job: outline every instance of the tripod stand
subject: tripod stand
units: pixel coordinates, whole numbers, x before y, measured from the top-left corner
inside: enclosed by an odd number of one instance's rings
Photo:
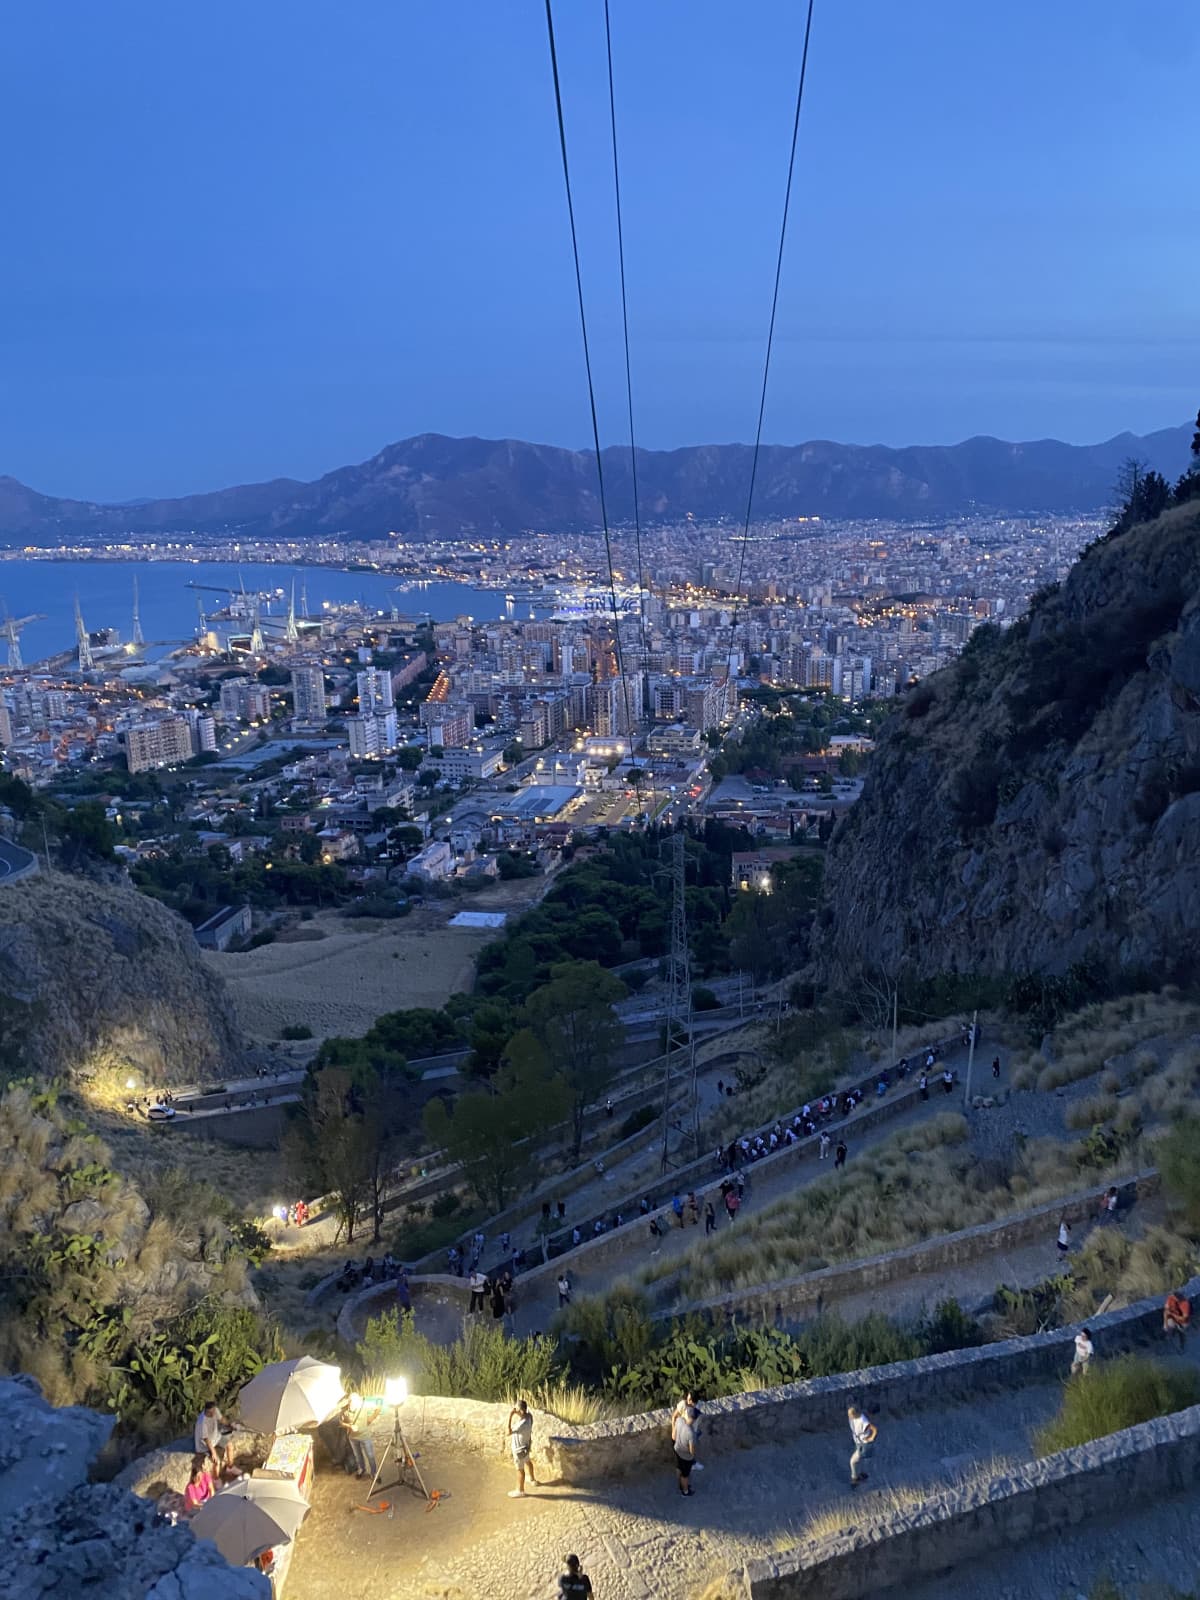
[[[378,1488],[408,1487],[420,1493],[427,1502],[431,1498],[412,1453],[407,1444],[401,1425],[398,1405],[395,1410],[393,1436],[385,1448],[365,1498],[369,1502]],[[389,1458],[393,1459],[397,1475],[393,1483],[381,1484],[380,1480],[387,1466]]]

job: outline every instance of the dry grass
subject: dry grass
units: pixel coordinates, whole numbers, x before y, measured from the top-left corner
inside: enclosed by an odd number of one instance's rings
[[[644,1265],[635,1281],[644,1286],[672,1278],[669,1293],[677,1301],[704,1300],[797,1276],[831,1264],[877,1255],[1001,1218],[1129,1174],[1138,1165],[1136,1149],[1127,1150],[1112,1166],[1080,1174],[1077,1147],[1053,1139],[1029,1140],[1010,1169],[998,1163],[984,1168],[966,1145],[966,1124],[961,1116],[946,1112],[873,1146],[841,1173],[830,1172],[750,1216],[713,1240],[699,1240],[681,1256]]]
[[[471,988],[478,951],[496,935],[489,931],[447,927],[455,903],[437,904],[400,921],[366,926],[330,913],[319,914],[326,937],[317,942],[277,942],[245,953],[206,954],[205,964],[223,979],[241,1027],[254,1039],[265,1042],[278,1039],[284,1025],[307,1024],[317,1041],[332,1035],[360,1036],[384,1012],[413,1007],[441,1007],[451,995]]]
[[[181,1168],[195,1180],[207,1182],[222,1192],[250,1217],[266,1217],[271,1206],[291,1197],[281,1154],[277,1149],[256,1150],[201,1138],[166,1125],[136,1122],[122,1112],[112,1113],[90,1108],[88,1119],[108,1145],[116,1168],[142,1185],[170,1168]]]
[[[957,1472],[948,1479],[927,1484],[906,1484],[882,1486],[873,1493],[867,1502],[850,1498],[823,1507],[800,1522],[790,1522],[778,1530],[772,1538],[772,1549],[777,1553],[853,1533],[867,1521],[880,1521],[897,1516],[910,1516],[941,1495],[959,1490],[983,1487],[994,1478],[1009,1475],[1018,1464],[1013,1459],[993,1457],[973,1464],[969,1469]]]
[[[1066,1108],[1065,1119],[1068,1127],[1075,1129],[1086,1129],[1107,1124],[1115,1118],[1118,1108],[1118,1102],[1115,1094],[1110,1093],[1091,1097],[1071,1104]]]
[[[1116,1228],[1095,1229],[1071,1260],[1072,1285],[1062,1299],[1062,1319],[1066,1322],[1086,1320],[1105,1296],[1111,1294],[1119,1305],[1159,1296],[1187,1281],[1195,1270],[1195,1247],[1190,1241],[1165,1226],[1149,1227],[1141,1238],[1134,1240]]]
[[[1168,988],[1158,993],[1133,995],[1091,1005],[1064,1020],[1053,1032],[1054,1059],[1038,1071],[1037,1089],[1052,1091],[1102,1071],[1110,1058],[1129,1052],[1145,1039],[1161,1035],[1174,1035],[1200,1026],[1200,1006],[1183,999],[1177,990]],[[1141,1070],[1154,1071],[1153,1065]]]
[[[1164,1068],[1145,1078],[1133,1098],[1143,1122],[1166,1121],[1196,1108],[1196,1097],[1200,1087],[1200,1045],[1190,1042],[1173,1051]]]

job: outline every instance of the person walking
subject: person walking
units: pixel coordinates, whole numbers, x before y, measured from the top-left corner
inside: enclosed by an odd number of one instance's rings
[[[852,1487],[867,1480],[868,1474],[860,1471],[861,1464],[877,1437],[877,1428],[861,1410],[858,1406],[852,1405],[848,1408],[848,1419],[854,1447],[850,1459],[850,1479]]]
[[[679,1491],[687,1498],[694,1492],[690,1486],[690,1475],[696,1463],[698,1411],[694,1405],[685,1405],[683,1411],[675,1415],[672,1422],[672,1439]]]
[[[993,1058],[991,1070],[993,1079],[998,1080],[1001,1074],[1001,1063],[999,1055]]]
[[[725,1196],[725,1206],[731,1223],[735,1221],[741,1202],[740,1194],[736,1186],[729,1188]]]
[[[706,1236],[711,1235],[716,1230],[716,1215],[714,1205],[711,1199],[706,1201],[705,1210],[705,1230]]]
[[[469,1302],[469,1313],[477,1313],[482,1311],[485,1298],[489,1290],[489,1284],[486,1276],[480,1268],[476,1267],[472,1273],[469,1282],[470,1297]]]
[[[683,1215],[684,1205],[681,1194],[677,1193],[673,1196],[671,1204],[676,1223],[681,1229],[684,1225]]]
[[[593,1600],[593,1590],[589,1577],[582,1571],[579,1555],[569,1553],[565,1558],[566,1572],[559,1577],[558,1600]]]
[[[835,1171],[844,1168],[848,1153],[847,1145],[843,1139],[839,1139],[835,1151]]]
[[[1183,1289],[1168,1292],[1164,1303],[1163,1320],[1163,1332],[1166,1337],[1177,1336],[1182,1351],[1186,1346],[1186,1335],[1190,1325],[1191,1310],[1190,1303]]]
[[[923,1101],[927,1101],[929,1097],[928,1088],[928,1077],[926,1072],[922,1072],[919,1079],[919,1086],[920,1096]]]
[[[507,1492],[510,1498],[525,1498],[525,1479],[527,1474],[534,1487],[538,1485],[531,1459],[531,1452],[533,1420],[525,1400],[521,1398],[510,1411],[507,1427],[507,1433],[513,1461],[517,1474],[517,1487]]]
[[[1076,1335],[1074,1341],[1074,1355],[1069,1376],[1085,1375],[1089,1369],[1091,1361],[1095,1353],[1094,1345],[1090,1332],[1087,1328],[1082,1328]]]
[[[1115,1184],[1107,1190],[1100,1202],[1097,1225],[1102,1226],[1115,1221],[1119,1205],[1119,1192]]]
[[[824,1160],[827,1158],[832,1141],[829,1132],[824,1129],[819,1136],[819,1159]]]
[[[1069,1252],[1071,1240],[1071,1229],[1065,1215],[1060,1218],[1056,1243],[1057,1252],[1060,1260],[1064,1260]]]
[[[559,1277],[557,1281],[558,1302],[560,1308],[567,1306],[571,1303],[571,1284],[568,1274],[564,1271]]]
[[[948,1095],[953,1091],[954,1083],[954,1073],[950,1067],[946,1067],[942,1074],[942,1082],[944,1093]]]

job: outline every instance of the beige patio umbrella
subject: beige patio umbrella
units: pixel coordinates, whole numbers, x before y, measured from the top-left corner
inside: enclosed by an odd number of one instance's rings
[[[235,1414],[249,1430],[263,1434],[287,1432],[323,1422],[337,1410],[343,1398],[343,1386],[340,1368],[307,1355],[267,1365],[240,1390]]]
[[[229,1563],[236,1566],[247,1565],[266,1550],[291,1541],[310,1508],[293,1480],[244,1478],[221,1490],[195,1512],[189,1523],[196,1537],[211,1540]]]

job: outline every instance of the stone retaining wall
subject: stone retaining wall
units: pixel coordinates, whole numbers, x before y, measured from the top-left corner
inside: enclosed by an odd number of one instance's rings
[[[857,1402],[873,1413],[963,1401],[985,1387],[1010,1387],[1056,1375],[1066,1376],[1071,1362],[1074,1327],[1031,1336],[705,1402],[703,1409],[705,1434],[714,1452],[745,1447],[844,1426],[847,1405]],[[660,1465],[670,1412],[661,1411],[589,1425],[551,1441],[555,1464],[565,1482],[588,1483]],[[1099,1359],[1124,1351],[1161,1334],[1162,1298],[1158,1297],[1089,1320]],[[1188,1285],[1193,1300],[1200,1292],[1200,1278]]]
[[[746,1317],[780,1323],[819,1312],[825,1300],[886,1284],[918,1274],[977,1261],[987,1255],[1044,1237],[1047,1247],[1048,1275],[1058,1220],[1063,1214],[1073,1226],[1096,1216],[1100,1201],[1110,1185],[1106,1184],[993,1223],[978,1226],[878,1256],[841,1263],[803,1275],[656,1313],[655,1320],[668,1320],[699,1312],[719,1324]],[[1161,1184],[1156,1170],[1148,1169],[1118,1183],[1122,1210],[1157,1193]]]
[[[667,1226],[675,1224],[670,1204],[663,1205],[642,1216],[637,1195],[614,1202],[606,1214],[619,1210],[631,1214],[623,1226],[592,1238],[522,1272],[517,1280],[517,1296],[555,1277],[564,1269],[586,1271],[624,1257],[639,1228],[646,1231],[652,1216]],[[827,1124],[827,1130],[850,1141],[865,1132],[912,1109],[920,1100],[920,1090],[914,1085],[901,1092],[863,1102],[849,1118]],[[338,1314],[337,1327],[344,1338],[357,1339],[357,1317],[393,1303],[394,1284],[370,1286],[349,1297]],[[719,1183],[726,1174],[714,1170],[712,1156],[672,1173],[672,1187],[685,1194],[694,1187],[702,1210],[706,1198],[719,1199]],[[748,1170],[752,1192],[754,1175],[817,1158],[820,1134],[787,1145],[753,1163]],[[338,1279],[339,1271],[321,1280],[306,1296],[306,1305],[316,1305]],[[941,1091],[931,1088],[930,1106],[934,1109],[959,1110],[959,1096],[941,1096],[948,1102],[944,1108],[934,1104]],[[656,1134],[653,1128],[634,1135],[612,1154]],[[418,1284],[434,1279],[431,1273],[409,1278],[414,1295]],[[504,1226],[511,1212],[490,1220],[492,1230]],[[421,1264],[443,1259],[444,1251],[423,1258]],[[592,1175],[587,1169],[577,1181],[589,1180]],[[465,1307],[467,1293],[464,1280],[462,1293]]]
[[[969,1487],[947,1491],[919,1505],[775,1557],[752,1561],[730,1581],[728,1593],[754,1600],[859,1600],[966,1563],[976,1564],[988,1552],[1059,1534],[1063,1529],[1093,1518],[1122,1514],[1138,1503],[1193,1490],[1200,1465],[1200,1407],[1193,1407],[1026,1465]]]

